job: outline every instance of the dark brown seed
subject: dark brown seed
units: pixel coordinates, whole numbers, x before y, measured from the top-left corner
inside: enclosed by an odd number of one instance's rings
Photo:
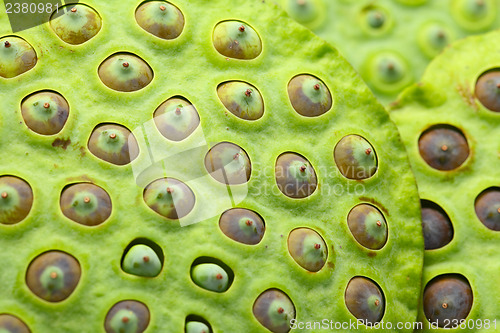
[[[133,300],[125,300],[117,303],[110,309],[106,316],[104,324],[106,333],[141,333],[145,331],[149,324],[150,320],[150,314],[149,310],[145,304],[141,302]]]
[[[290,152],[282,154],[277,158],[275,168],[275,175],[277,186],[283,194],[291,198],[304,198],[311,195],[316,190],[317,184],[317,179],[315,171],[313,167],[306,158],[298,154]]]
[[[293,77],[288,85],[288,94],[291,103],[296,112],[304,116],[311,117],[315,117],[323,114],[330,110],[332,106],[332,96],[327,86],[319,79],[311,75],[305,74],[304,74]]]
[[[252,210],[241,208],[235,208],[225,211],[221,216],[219,222],[219,226],[221,230],[225,235],[234,240],[243,244],[254,245],[259,243],[264,235],[265,229],[264,221],[261,216]]]
[[[153,116],[156,125],[161,134],[166,138],[173,141],[181,141],[185,139],[194,132],[194,130],[200,125],[200,117],[195,107],[186,99],[173,97],[169,99],[160,105],[155,111]]]
[[[476,82],[475,93],[476,96],[483,106],[492,111],[496,112],[500,112],[500,69],[493,69],[482,74]]]
[[[183,14],[177,7],[166,1],[149,1],[141,4],[136,10],[135,17],[138,25],[146,31],[160,38],[169,40],[177,38],[182,33],[185,22]]]
[[[373,206],[368,204],[359,204],[350,211],[347,220],[348,226],[355,239],[363,246],[370,249],[377,250],[382,248],[386,244],[388,236],[387,225],[385,218],[379,210]]]
[[[334,152],[334,159],[337,166],[344,177],[359,180],[369,178],[374,175],[378,168],[378,160],[374,149],[368,141],[359,135],[347,135],[341,139],[335,147]]]
[[[61,131],[68,118],[69,112],[69,105],[63,96],[58,93],[47,91],[41,91],[30,95],[23,100],[21,104],[21,110],[22,116],[27,126],[33,131],[39,134],[46,135],[54,135]]]
[[[142,89],[148,85],[152,80],[154,75],[150,66],[142,59],[134,54],[126,53],[116,53],[102,62],[98,70],[98,74],[102,82],[108,87],[115,90],[123,92],[130,92]]]
[[[150,183],[145,189],[143,195],[144,200],[150,208],[159,214],[169,219],[179,219],[184,217],[193,209],[195,202],[195,196],[193,192],[185,183],[173,178],[161,178]]]
[[[31,333],[30,329],[28,327],[22,320],[17,317],[13,315],[2,313],[4,314],[0,314],[0,332],[5,333]]]
[[[345,303],[349,311],[359,320],[361,320],[365,323],[374,324],[381,321],[385,311],[385,298],[379,286],[371,280],[364,277],[358,276],[351,279],[347,286],[345,293]]]
[[[274,333],[286,333],[290,331],[291,322],[290,321],[294,319],[296,314],[294,304],[286,294],[280,290],[276,289],[268,289],[259,295],[253,306],[253,314],[260,323],[270,331]]]
[[[88,142],[88,148],[92,154],[107,162],[118,165],[124,165],[129,163],[137,157],[139,152],[138,144],[134,136],[126,127],[116,124],[99,124],[93,131]]]
[[[307,228],[296,228],[289,235],[287,245],[288,243],[288,250],[293,259],[303,268],[311,272],[318,272],[324,265],[328,256],[328,252],[327,247],[322,237],[314,230]]]
[[[424,291],[423,302],[424,312],[427,319],[434,324],[436,321],[439,327],[445,327],[448,321],[448,327],[454,326],[453,321],[459,321],[467,317],[471,309],[473,302],[473,294],[469,283],[466,278],[461,275],[451,274],[446,274],[435,277],[427,284]]]
[[[54,250],[42,254],[35,258],[30,264],[26,273],[26,282],[29,288],[34,294],[43,299],[50,302],[58,302],[64,300],[70,296],[76,287],[80,279],[81,273],[81,268],[79,262],[72,256],[64,252]]]
[[[422,212],[422,223],[425,246],[426,250],[438,249],[448,244],[452,240],[454,232],[452,224],[446,212],[439,206],[431,201],[421,200]]]
[[[30,211],[33,203],[33,193],[29,184],[25,181],[17,177],[11,176],[0,176],[0,224],[14,224],[24,220]]]
[[[500,231],[500,187],[493,187],[484,191],[476,198],[475,203],[475,208],[476,214],[481,222],[488,228],[495,231]]]
[[[462,165],[469,155],[469,147],[466,138],[460,130],[454,127],[447,125],[436,125],[427,130],[420,136],[418,145],[421,157],[425,160],[427,164],[436,169],[446,171],[455,169]]]
[[[110,216],[112,208],[111,200],[107,192],[97,185],[90,183],[80,183],[67,186],[62,192],[60,200],[60,206],[64,215],[70,219],[78,223],[89,226],[95,226],[101,224]]]
[[[242,148],[235,144],[227,142],[221,142],[212,147],[206,155],[204,162],[206,169],[214,179],[224,184],[233,185],[246,183],[250,179],[251,171],[251,165],[250,160],[246,152]]]

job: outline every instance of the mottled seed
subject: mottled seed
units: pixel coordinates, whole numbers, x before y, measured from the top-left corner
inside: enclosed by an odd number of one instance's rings
[[[123,92],[130,92],[139,90],[147,86],[152,80],[154,75],[150,66],[142,59],[134,54],[126,53],[116,53],[102,62],[98,70],[98,74],[102,82],[111,89]]]
[[[153,210],[166,218],[176,220],[184,217],[193,209],[195,202],[195,196],[193,192],[185,183],[173,178],[161,178],[150,183],[144,190],[143,197],[146,204]]]
[[[148,1],[141,4],[137,9],[135,13],[135,17],[138,25],[146,31],[160,38],[169,40],[177,38],[182,33],[185,22],[182,12],[175,6],[169,2],[165,1]]]
[[[86,5],[80,4],[71,4],[61,8],[52,15],[50,22],[51,27],[58,37],[67,43],[75,45],[81,44],[91,39],[100,31],[102,24],[102,20],[98,13],[92,8]],[[65,13],[61,15],[58,13],[65,11]],[[71,6],[71,10],[66,10]]]
[[[219,53],[226,57],[247,60],[256,58],[262,52],[262,43],[260,38],[256,31],[250,26],[244,22],[230,20],[232,21],[224,21],[217,24],[213,32],[213,42],[214,46]]]
[[[28,327],[22,320],[15,316],[10,314],[2,313],[4,314],[0,314],[0,332],[5,333],[31,333],[30,329]]]
[[[264,103],[260,93],[257,88],[247,83],[239,81],[230,81],[218,85],[217,92],[219,98],[226,108],[233,114],[239,118],[247,120],[256,120],[262,117],[264,110]]]
[[[69,111],[69,107],[68,103],[64,97],[58,93],[50,91],[41,91],[32,94],[25,98],[21,104],[21,114],[27,126],[33,131],[39,134],[46,135],[53,135],[60,132],[68,119]]]
[[[322,237],[314,230],[307,228],[297,228],[290,233],[288,239],[288,250],[293,259],[303,268],[311,272],[318,272],[324,265],[328,256],[328,252],[327,247]]]
[[[370,249],[377,250],[382,248],[386,244],[388,236],[387,225],[385,218],[379,210],[373,206],[368,204],[359,204],[352,209],[349,213],[347,219],[348,226],[355,239],[363,246]]]
[[[377,170],[378,166],[377,156],[373,147],[366,139],[358,135],[347,135],[340,140],[335,147],[334,152],[334,159],[337,166],[342,175],[347,178],[359,180],[369,178],[373,176]]]
[[[33,203],[33,193],[29,184],[25,181],[17,177],[11,176],[0,176],[0,224],[14,224],[24,220],[30,211]]]
[[[277,158],[275,168],[275,175],[277,186],[283,194],[291,198],[304,198],[311,195],[317,189],[317,179],[315,171],[313,167],[306,158],[298,154],[290,152],[282,154]]]
[[[253,306],[253,314],[260,323],[270,331],[274,333],[285,333],[290,331],[291,323],[290,323],[295,317],[296,313],[294,304],[290,299],[283,291],[276,289],[268,289],[259,295]]]
[[[161,104],[155,111],[153,116],[154,118],[155,124],[162,135],[166,138],[173,141],[181,141],[185,139],[194,132],[194,130],[200,125],[200,118],[196,109],[192,103],[183,98],[173,97]]]
[[[125,255],[122,264],[122,269],[127,273],[139,276],[148,277],[154,277],[158,275],[161,271],[162,267],[162,263],[159,257],[155,251],[150,247],[144,244],[137,244],[132,246]]]
[[[219,222],[219,226],[221,230],[225,235],[234,240],[243,244],[254,245],[259,243],[264,235],[265,227],[263,218],[252,210],[241,208],[234,208],[226,211],[221,215]]]
[[[496,112],[500,112],[500,69],[493,69],[482,74],[478,79],[476,83],[475,89],[475,93],[476,97],[484,107],[492,111]]]
[[[373,281],[364,277],[358,276],[351,279],[347,286],[345,293],[345,303],[349,311],[359,320],[361,320],[366,323],[373,324],[380,322],[385,312],[385,298],[379,286]]]
[[[296,112],[303,116],[310,117],[320,116],[330,110],[332,106],[332,97],[328,88],[321,80],[314,76],[307,74],[301,74],[303,75],[298,75],[291,79],[288,85],[288,95],[291,103]]]
[[[212,147],[206,155],[204,162],[206,169],[214,179],[221,183],[231,185],[243,184],[249,181],[251,173],[251,165],[250,160],[246,152],[242,148],[235,144],[227,142],[221,142]]]
[[[194,283],[202,288],[212,291],[217,292],[222,292],[226,291],[229,287],[229,276],[227,272],[220,266],[214,263],[201,263],[192,267],[191,272],[191,277]]]
[[[97,185],[90,183],[79,183],[66,186],[61,194],[60,203],[61,210],[66,217],[78,223],[88,226],[95,226],[101,224],[110,216],[112,208],[111,200],[107,192]]]
[[[37,54],[31,45],[23,39],[15,36],[7,36],[0,39],[0,77],[7,78],[12,78],[27,72],[35,66],[37,62]]]
[[[133,300],[124,300],[115,304],[108,312],[105,319],[104,326],[106,333],[141,333],[145,331],[149,324],[150,320],[150,314],[149,310],[145,304],[141,302]]]
[[[129,163],[137,157],[139,153],[139,149],[138,144],[133,134],[124,126],[116,124],[99,124],[93,131],[88,142],[88,148],[92,154],[105,161],[117,165],[124,165]]]
[[[500,231],[500,188],[496,187],[492,187],[485,190],[476,198],[475,203],[475,208],[476,214],[480,221],[488,228],[495,231]]]

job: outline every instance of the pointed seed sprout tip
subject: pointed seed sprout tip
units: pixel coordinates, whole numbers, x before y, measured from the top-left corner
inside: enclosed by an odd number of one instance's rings
[[[5,41],[4,44],[5,47],[7,48],[11,46],[10,42],[9,41]]]
[[[375,306],[379,306],[380,302],[377,298],[375,301]]]
[[[448,305],[447,303],[443,303],[442,306],[443,309],[445,309],[449,306]]]
[[[46,103],[44,103],[43,107],[47,109],[51,106],[50,105],[47,101]]]
[[[223,278],[222,274],[218,273],[216,276],[217,279],[219,280]]]
[[[376,223],[378,227],[379,225],[379,228],[382,224],[381,221],[377,221]]]
[[[56,279],[58,276],[57,272],[52,272],[51,271],[50,276],[52,279]]]
[[[441,150],[443,151],[447,151],[448,150],[448,146],[446,145],[442,145]]]
[[[371,151],[372,152],[371,148],[367,148],[365,151],[366,155],[370,155]]]
[[[75,13],[77,10],[74,6],[72,9],[71,7],[71,12]]]
[[[253,92],[249,89],[248,88],[245,92],[245,95],[248,97],[250,97],[252,93]]]
[[[161,11],[165,11],[166,9],[167,8],[163,5],[162,5],[159,7]]]
[[[242,24],[239,28],[240,33],[241,32],[244,32],[245,30],[245,28]]]
[[[143,261],[147,263],[147,261],[148,263],[150,259],[149,256],[144,256],[143,259]]]
[[[321,245],[317,243],[315,244],[314,245],[315,250],[316,249],[320,249],[321,247]]]
[[[112,139],[115,139],[116,138],[116,134],[114,133],[112,133],[108,136]]]
[[[320,89],[320,85],[319,84],[315,84],[314,87],[315,90],[319,90]]]
[[[8,197],[8,193],[6,192],[2,192],[1,197],[5,199],[6,198]],[[499,209],[500,211],[500,208]]]
[[[89,203],[90,202],[90,198],[89,197],[85,197],[83,201],[86,203]]]
[[[122,317],[122,322],[124,323],[128,323],[129,322],[129,318],[127,316],[123,316],[125,317]]]
[[[284,311],[285,310],[281,307],[279,307],[277,311],[278,311],[278,313],[282,314]]]
[[[123,68],[124,66],[125,68],[129,67],[129,63],[127,62],[123,62],[122,66],[123,64]]]
[[[250,220],[247,220],[246,223],[247,226],[250,226],[254,223]],[[500,207],[499,210],[500,212]]]

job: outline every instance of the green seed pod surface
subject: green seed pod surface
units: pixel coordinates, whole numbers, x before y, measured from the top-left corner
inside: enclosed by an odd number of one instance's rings
[[[101,18],[95,10],[88,6],[81,4],[62,6],[57,12],[54,12],[53,16],[50,21],[50,26],[58,37],[65,42],[69,44],[76,45],[84,43],[91,39],[100,31],[102,24]],[[66,11],[61,16],[58,11]]]
[[[23,39],[15,36],[8,36],[0,38],[0,77],[7,78],[12,78],[27,72],[35,66],[37,62],[37,54],[31,45]]]

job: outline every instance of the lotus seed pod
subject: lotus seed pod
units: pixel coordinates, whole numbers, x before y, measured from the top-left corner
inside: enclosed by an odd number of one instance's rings
[[[186,323],[185,332],[186,333],[210,333],[212,332],[208,326],[204,323],[196,321],[190,321]]]
[[[500,112],[500,69],[495,69],[482,74],[479,78],[476,83],[475,92],[476,97],[484,107],[492,111],[496,112]]]
[[[131,92],[139,90],[151,83],[154,75],[150,66],[142,59],[134,54],[126,53],[116,53],[103,61],[98,70],[98,74],[102,82],[111,89],[123,92]]]
[[[360,180],[372,177],[375,173],[377,171],[378,165],[377,157],[374,149],[368,141],[359,135],[349,135],[342,138],[335,147],[334,152],[334,159],[337,166],[342,175],[347,178]]]
[[[494,0],[454,0],[452,3],[452,14],[459,25],[463,28],[474,32],[488,29],[494,22],[497,14],[498,6]]]
[[[226,108],[233,114],[239,118],[247,120],[256,120],[262,117],[264,110],[264,104],[260,92],[253,86],[247,83],[239,81],[234,81],[230,82],[226,82],[219,85],[217,89],[217,93],[219,98]]]
[[[291,322],[295,317],[295,306],[287,295],[279,289],[268,289],[259,295],[253,306],[253,313],[256,319],[265,327],[270,331],[274,333],[285,333],[290,331]]]
[[[424,312],[426,317],[430,322],[435,323],[440,327],[454,327],[459,325],[456,322],[466,318],[471,310],[473,302],[473,294],[470,286],[467,280],[462,275],[440,275],[429,282],[426,286],[424,291],[423,302]]]
[[[139,149],[137,141],[132,133],[126,127],[116,124],[99,124],[93,131],[88,142],[88,148],[92,154],[105,161],[117,165],[124,165],[129,163],[137,157],[139,153]]]
[[[247,60],[256,58],[262,52],[262,42],[257,32],[250,26],[244,22],[231,20],[218,23],[215,27],[213,33],[213,44],[215,48],[221,55],[232,58]]]
[[[235,144],[228,142],[220,142],[211,148],[205,156],[204,164],[206,169],[214,179],[221,183],[231,185],[243,184],[249,181],[251,173],[251,162],[246,152],[242,148]]]
[[[358,320],[362,320],[366,324],[374,324],[381,321],[385,311],[385,298],[379,286],[371,280],[365,277],[357,276],[350,280],[345,291],[345,303],[348,309]]]
[[[314,230],[307,228],[297,228],[290,233],[288,239],[288,251],[295,261],[303,268],[311,272],[317,272],[322,269],[326,261],[328,255],[328,251],[325,243],[322,237]]]
[[[389,51],[380,52],[369,58],[363,70],[367,73],[367,77],[370,81],[374,90],[390,94],[399,91],[410,83],[412,79],[407,62],[402,56],[395,52]]]
[[[265,229],[264,221],[261,216],[252,210],[241,208],[235,208],[225,211],[221,216],[219,222],[219,226],[222,232],[228,237],[243,244],[254,245],[258,244],[262,239],[264,235]]]
[[[295,111],[303,116],[310,117],[315,117],[323,114],[330,110],[332,106],[332,98],[328,87],[319,79],[311,75],[304,74],[293,77],[288,84],[288,93],[290,101]]]
[[[126,272],[130,274],[147,277],[155,277],[160,273],[162,268],[162,264],[158,256],[154,250],[150,247],[146,245],[142,244],[137,244],[130,248],[128,252],[125,255],[122,265],[122,269]]]
[[[182,141],[192,134],[199,125],[200,121],[199,115],[195,107],[188,101],[182,98],[170,98],[159,106],[155,111],[153,116],[156,125],[161,134],[166,138],[173,141]]]
[[[290,153],[284,153],[277,157],[275,168],[275,176],[277,185],[280,191],[285,195],[291,198],[304,198],[311,195],[316,190],[317,184],[317,179],[315,171],[313,167],[306,158],[298,154],[289,152]]]
[[[0,176],[0,224],[15,224],[25,219],[30,212],[33,202],[33,193],[29,184],[25,181],[17,177],[11,176]]]
[[[418,144],[421,157],[432,167],[439,170],[447,171],[455,169],[462,165],[469,156],[469,147],[466,139],[461,131],[455,127],[444,125],[437,125],[425,131],[420,138]]]
[[[141,302],[133,300],[125,300],[117,303],[110,309],[106,316],[104,324],[106,333],[141,333],[145,331],[149,324],[150,320],[150,312],[146,305]]]
[[[58,251],[48,251],[35,258],[30,264],[26,273],[26,283],[31,291],[37,296],[49,302],[59,302],[65,300],[73,293],[79,282],[81,275],[81,268],[79,262],[72,256],[64,252]]]
[[[102,20],[98,13],[92,8],[86,5],[80,4],[72,4],[63,7],[53,14],[49,24],[53,30],[60,39],[69,44],[76,45],[84,43],[91,39],[100,31],[102,24]],[[65,11],[63,15],[58,15],[59,10]]]
[[[438,22],[433,22],[425,25],[419,30],[418,44],[424,54],[428,56],[429,58],[433,58],[439,54],[445,47],[449,45],[452,39],[452,33],[450,29],[445,25]]]
[[[454,232],[452,224],[446,212],[438,205],[430,201],[422,200],[422,223],[425,246],[426,251],[440,248],[448,244],[452,240]]]
[[[225,292],[229,287],[229,279],[228,274],[223,268],[216,264],[212,263],[201,263],[193,267],[191,271],[191,277],[194,283],[200,287],[211,291],[218,292]]]
[[[195,202],[195,196],[193,192],[185,183],[173,178],[161,178],[150,183],[144,190],[143,197],[146,204],[153,210],[166,218],[176,220],[184,217],[193,209]]]
[[[0,314],[0,332],[5,333],[31,333],[30,329],[28,327],[22,320],[17,317],[13,315],[7,314],[3,313],[5,314]]]
[[[91,183],[80,183],[67,186],[61,193],[60,204],[61,210],[66,217],[78,223],[88,226],[95,226],[100,224],[107,220],[111,213],[112,207],[111,200],[108,193],[100,187]]]
[[[484,191],[476,198],[475,203],[475,208],[476,214],[480,221],[488,228],[495,231],[500,231],[500,188],[496,187],[488,189]]]
[[[15,36],[7,36],[0,39],[0,77],[7,78],[12,78],[27,72],[35,66],[37,62],[37,54],[31,45],[23,39]]]
[[[354,207],[349,213],[347,220],[348,226],[352,234],[356,240],[358,242],[363,246],[370,249],[375,250],[381,249],[386,244],[388,236],[387,225],[385,218],[379,210],[373,206],[368,204],[361,204]]]
[[[22,116],[27,126],[33,131],[39,134],[46,135],[53,135],[59,133],[64,126],[68,118],[69,112],[69,107],[68,103],[63,96],[58,93],[47,91],[41,91],[33,94],[24,99],[21,105],[21,110]]]
[[[183,31],[185,21],[182,12],[174,5],[166,1],[149,1],[141,4],[137,9],[135,15],[136,20],[140,27],[152,34],[160,38],[169,40],[177,38]]]

